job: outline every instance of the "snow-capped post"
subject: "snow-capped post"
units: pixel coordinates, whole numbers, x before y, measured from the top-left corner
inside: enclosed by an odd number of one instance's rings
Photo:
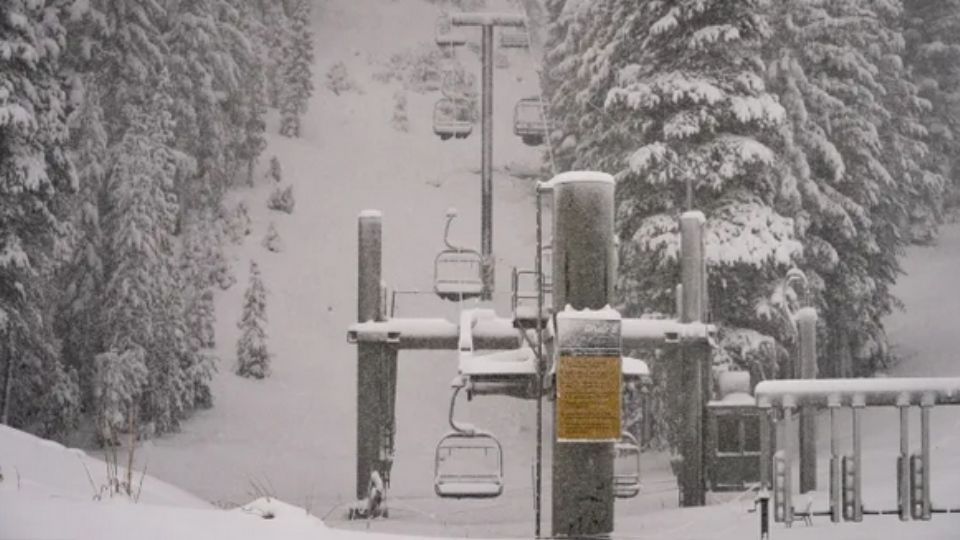
[[[494,26],[506,26],[523,27],[525,18],[512,14],[480,13],[459,13],[451,16],[451,24],[456,27],[465,26],[480,26],[482,30],[481,55],[482,70],[481,87],[481,194],[482,209],[481,214],[481,244],[483,287],[482,299],[491,300],[495,282],[493,247],[493,185],[492,178],[493,166],[493,70],[494,66],[493,31]]]
[[[358,217],[358,322],[377,321],[382,320],[382,310],[380,304],[380,288],[382,263],[381,259],[382,249],[382,214],[376,210],[363,210]]]
[[[388,483],[392,460],[395,419],[396,378],[397,374],[397,348],[386,342],[362,342],[358,344],[357,387],[357,460],[356,495],[359,500],[367,497],[371,479],[371,473],[376,472]],[[382,214],[375,210],[363,210],[358,217],[358,322],[383,321],[385,317],[381,292]]]
[[[615,278],[614,225],[614,179],[606,173],[577,171],[560,174],[550,181],[554,196],[553,311],[558,314],[567,310],[600,310],[612,304]],[[613,395],[606,391],[601,403],[616,400],[616,432],[610,441],[607,431],[614,428],[608,418],[591,424],[589,434],[578,433],[575,438],[591,440],[564,440],[562,395],[565,352],[561,352],[557,372],[558,397],[555,404],[555,420],[557,428],[553,444],[552,484],[552,535],[557,536],[608,535],[613,529],[614,497],[612,482],[615,441],[619,439],[619,373]],[[587,374],[595,372],[599,375],[589,383],[604,389],[604,367],[612,361],[619,370],[621,322],[615,311],[608,310],[617,317],[601,317],[591,322],[595,328],[609,330],[592,332],[579,338],[571,332],[582,322],[576,312],[571,315],[570,331],[565,332],[558,315],[558,343],[560,349],[570,351],[569,359]],[[579,345],[597,346],[606,351],[618,349],[616,353],[599,355],[587,366],[580,366],[575,350],[583,350]],[[576,388],[581,381],[568,375],[568,380]],[[593,427],[604,427],[603,436],[593,433]]]
[[[680,482],[681,506],[703,506],[705,502],[704,447],[704,407],[708,400],[709,387],[705,382],[709,376],[709,345],[701,342],[683,343],[680,350],[683,387],[689,396],[684,417],[684,432],[681,438],[682,465]],[[682,323],[702,322],[705,313],[704,238],[705,215],[698,211],[687,211],[680,216],[681,246],[681,273],[682,295],[680,319]]]

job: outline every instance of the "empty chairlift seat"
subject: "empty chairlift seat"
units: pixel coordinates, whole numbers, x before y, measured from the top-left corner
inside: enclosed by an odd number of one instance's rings
[[[623,432],[620,441],[615,444],[614,477],[614,495],[619,498],[631,498],[639,494],[640,490],[640,447],[636,438],[628,432]]]
[[[472,430],[467,432],[450,431],[440,440],[436,448],[435,459],[435,477],[434,482],[435,492],[438,496],[446,498],[490,498],[499,496],[503,490],[503,472],[502,447],[499,441],[491,434],[481,431]]]
[[[529,37],[525,28],[521,27],[516,28],[512,27],[504,27],[499,30],[500,46],[503,48],[529,48]]]
[[[442,98],[436,102],[434,109],[433,120],[433,129],[435,134],[439,136],[442,140],[447,140],[453,137],[460,138],[467,138],[472,132],[472,121],[466,104],[455,101],[449,98]]]
[[[450,249],[439,252],[435,260],[434,277],[434,288],[437,295],[446,300],[457,301],[481,296],[483,292],[482,269],[482,257],[478,251]]]
[[[519,100],[516,105],[514,111],[514,134],[522,138],[523,142],[530,146],[536,146],[542,144],[546,133],[546,124],[539,98],[533,97]]]
[[[435,41],[438,46],[442,48],[450,48],[466,44],[466,39],[462,32],[457,31],[452,25],[450,18],[441,16],[437,20],[435,26]]]

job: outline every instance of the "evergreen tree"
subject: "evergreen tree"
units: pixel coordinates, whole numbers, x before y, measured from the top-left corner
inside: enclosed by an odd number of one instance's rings
[[[266,292],[257,264],[251,260],[249,284],[244,296],[244,305],[241,319],[238,323],[241,333],[237,346],[237,374],[246,377],[261,379],[269,375],[270,369],[270,354],[267,349],[266,340]]]
[[[906,60],[915,72],[914,79],[919,87],[920,95],[931,102],[931,106],[923,116],[923,121],[930,134],[930,157],[937,166],[937,172],[947,180],[949,202],[953,207],[960,203],[960,168],[956,165],[960,152],[960,0],[904,0],[907,12],[904,18],[906,22],[905,34],[907,47]]]
[[[291,34],[286,44],[281,74],[282,80],[282,89],[280,93],[281,125],[280,134],[290,137],[300,137],[301,117],[307,110],[308,102],[313,90],[311,75],[313,60],[313,51],[312,34],[310,28],[310,3],[305,0],[298,0],[293,11]]]
[[[65,32],[56,9],[46,9],[43,3],[20,0],[4,1],[0,23],[0,106],[0,216],[0,382],[0,422],[48,435],[58,435],[73,426],[79,400],[75,373],[63,365],[53,346],[50,309],[55,297],[52,293],[53,270],[64,245],[64,224],[55,205],[56,195],[76,190],[77,177],[68,157],[68,99],[61,74],[60,56],[66,42]]]

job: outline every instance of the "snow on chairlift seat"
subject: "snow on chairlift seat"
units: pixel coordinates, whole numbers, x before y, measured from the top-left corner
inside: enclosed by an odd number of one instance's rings
[[[623,432],[620,441],[615,444],[614,478],[614,495],[619,498],[632,498],[639,494],[640,490],[640,449],[636,438],[628,432]]]
[[[477,252],[472,250],[444,250],[439,253],[435,259],[434,278],[434,288],[437,295],[446,300],[457,301],[481,296],[483,291],[481,255]]]
[[[516,104],[514,110],[514,134],[522,138],[523,142],[530,146],[536,146],[542,143],[546,133],[546,127],[539,98],[534,97],[520,99]]]
[[[503,490],[503,465],[501,444],[491,433],[472,429],[468,431],[450,431],[438,443],[435,455],[435,470],[434,483],[435,493],[441,498],[492,498],[500,495]]]
[[[455,101],[449,98],[442,98],[436,102],[434,107],[433,120],[433,132],[443,140],[447,140],[452,137],[461,138],[465,138],[471,134],[473,129],[472,122],[468,117],[468,113],[465,106],[457,104]]]
[[[472,352],[461,352],[458,358],[458,366],[459,374],[468,380],[468,395],[501,395],[533,400],[537,395],[537,373],[536,354],[528,347],[522,347],[517,349],[479,354]]]
[[[499,29],[500,47],[505,48],[529,48],[529,38],[526,29],[522,27],[518,28],[505,28]]]

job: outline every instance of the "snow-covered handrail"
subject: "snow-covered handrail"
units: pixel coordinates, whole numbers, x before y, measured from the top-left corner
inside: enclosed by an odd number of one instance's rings
[[[944,378],[903,378],[784,380],[764,381],[756,386],[755,393],[757,406],[763,408],[777,407],[782,408],[804,405],[823,406],[869,406],[960,405],[960,377]]]
[[[461,13],[451,15],[451,22],[453,26],[507,26],[520,27],[525,26],[525,17],[510,13],[498,13],[488,12],[486,13]]]

